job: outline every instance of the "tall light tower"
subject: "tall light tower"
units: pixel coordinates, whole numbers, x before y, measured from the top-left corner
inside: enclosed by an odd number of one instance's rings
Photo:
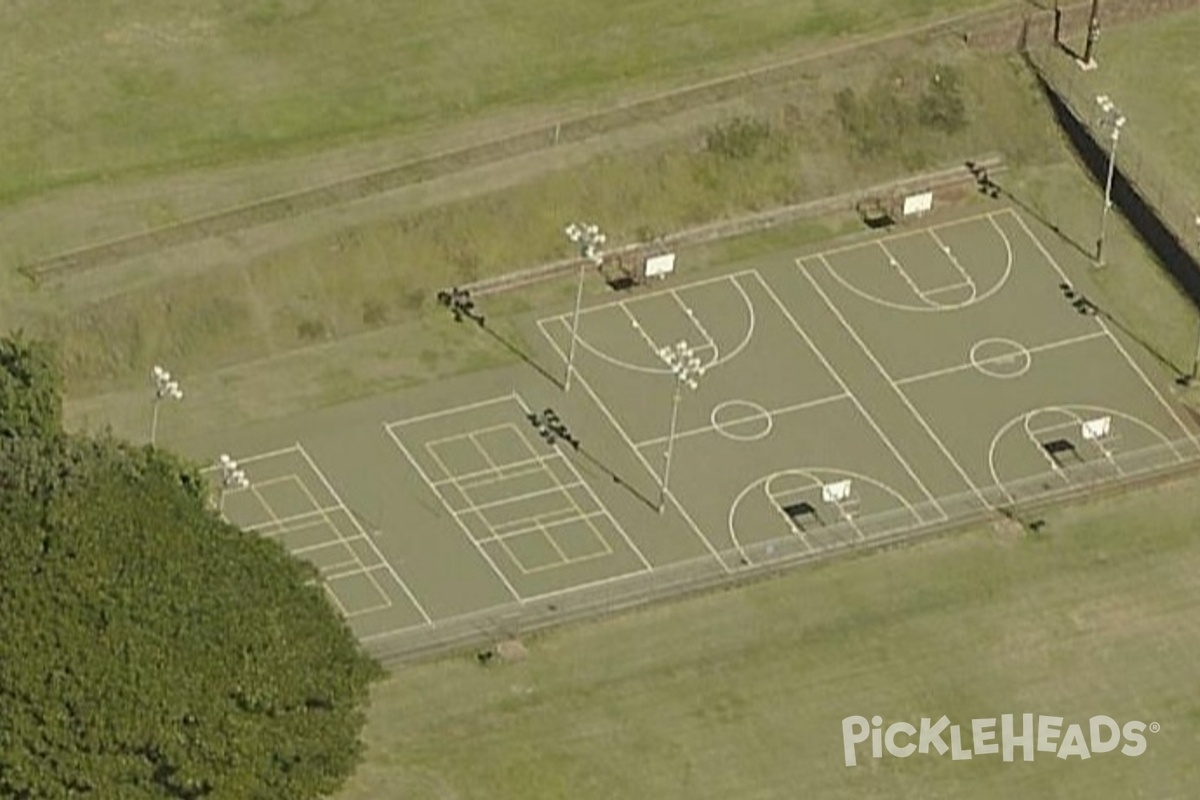
[[[664,468],[658,507],[658,513],[663,513],[669,488],[669,484],[682,390],[686,386],[693,391],[698,388],[698,378],[704,375],[705,368],[695,351],[686,341],[680,341],[673,346],[660,349],[657,354],[671,370],[675,379],[672,404],[672,411],[666,451],[664,457]]]
[[[607,238],[594,223],[572,223],[563,230],[569,240],[580,247],[582,256],[598,268],[603,262],[603,258],[598,249],[605,244]],[[564,387],[564,391],[569,391],[573,372],[578,332],[578,326],[587,262],[581,262],[579,270],[577,291],[571,327],[571,335]]]
[[[1189,387],[1195,384],[1200,376],[1200,328],[1198,326],[1196,348],[1190,374],[1184,377],[1183,382],[1184,386]],[[1200,214],[1196,214],[1193,221],[1195,226],[1195,239],[1194,246],[1200,249]]]
[[[164,400],[182,400],[183,393],[178,381],[172,379],[171,374],[160,366],[155,365],[152,370],[152,377],[155,387],[155,395],[153,403],[152,421],[150,433],[150,444],[155,445],[160,403]]]
[[[1104,266],[1104,257],[1103,252],[1109,215],[1112,204],[1112,190],[1114,179],[1117,149],[1121,132],[1126,122],[1126,118],[1122,115],[1113,102],[1107,95],[1099,95],[1096,100],[1103,114],[1102,124],[1111,127],[1109,157],[1106,184],[1100,229],[1096,250],[1096,266]]]

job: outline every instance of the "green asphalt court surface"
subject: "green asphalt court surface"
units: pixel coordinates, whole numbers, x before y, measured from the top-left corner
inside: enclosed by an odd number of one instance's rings
[[[1200,456],[1196,434],[1172,399],[1168,378],[1100,315],[1079,313],[1062,291],[1068,277],[1026,221],[1014,209],[1000,207],[976,216],[887,231],[826,251],[781,253],[690,282],[684,258],[673,276],[584,304],[569,389],[562,388],[571,341],[571,309],[553,309],[528,319],[527,344],[479,327],[525,354],[526,363],[247,428],[186,448],[212,463],[226,453],[244,470],[249,485],[221,492],[222,511],[232,523],[276,539],[317,567],[329,595],[364,642],[385,642],[469,617],[494,626],[532,606],[551,611],[581,590],[617,593],[693,565],[731,573],[774,560],[809,558],[892,538],[991,508],[1160,468]],[[550,408],[581,444],[548,442],[530,418]],[[696,386],[679,383],[663,355],[686,350]],[[673,416],[676,422],[668,492],[661,491]]]

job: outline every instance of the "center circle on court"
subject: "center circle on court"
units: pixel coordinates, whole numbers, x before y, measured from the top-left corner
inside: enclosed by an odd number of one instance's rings
[[[986,338],[976,343],[970,350],[970,363],[979,372],[990,377],[1001,379],[1010,379],[1019,377],[1027,373],[1031,367],[1032,357],[1028,348],[1013,340],[1002,338]]]
[[[755,441],[770,435],[773,425],[772,415],[763,407],[753,402],[741,400],[729,400],[721,403],[714,407],[709,418],[716,432],[734,441]]]

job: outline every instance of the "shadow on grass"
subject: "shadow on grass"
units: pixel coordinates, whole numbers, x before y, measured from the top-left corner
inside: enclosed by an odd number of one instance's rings
[[[1091,252],[1064,232],[1058,225],[1050,220],[1016,194],[994,180],[986,170],[971,162],[967,162],[966,166],[974,175],[978,185],[979,192],[992,199],[1003,199],[1018,207],[1028,216],[1036,220],[1084,257],[1094,261],[1095,253]]]

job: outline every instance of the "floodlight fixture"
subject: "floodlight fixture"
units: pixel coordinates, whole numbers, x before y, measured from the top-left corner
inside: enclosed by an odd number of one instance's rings
[[[580,246],[582,255],[598,268],[604,261],[598,249],[607,242],[607,237],[596,224],[571,222],[564,229],[564,233],[571,242]],[[571,327],[571,337],[563,386],[565,392],[570,389],[578,338],[578,328],[586,268],[586,263],[581,263],[579,267],[577,289]]]
[[[153,403],[150,443],[154,445],[156,441],[159,407],[163,400],[182,400],[184,395],[178,380],[173,379],[169,371],[159,365],[154,365],[151,372],[151,376],[155,391]]]
[[[658,507],[660,515],[664,511],[668,492],[681,396],[684,385],[692,391],[699,389],[698,379],[704,375],[706,368],[695,349],[684,340],[680,340],[675,345],[661,348],[656,352],[676,379],[672,397],[672,410],[666,450],[664,456],[664,467]]]
[[[1102,94],[1095,97],[1103,115],[1100,124],[1110,126],[1110,142],[1107,175],[1099,236],[1097,240],[1095,262],[1098,267],[1104,266],[1104,249],[1108,220],[1112,204],[1112,190],[1115,176],[1117,149],[1121,132],[1127,121],[1109,95]]]

